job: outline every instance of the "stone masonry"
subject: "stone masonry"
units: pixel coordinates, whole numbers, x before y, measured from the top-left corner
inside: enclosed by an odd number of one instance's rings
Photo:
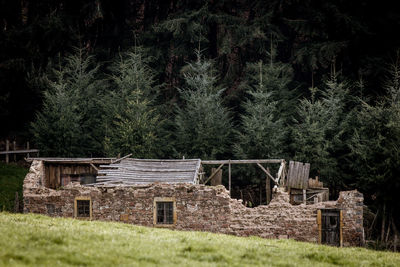
[[[355,190],[341,192],[338,201],[323,202],[311,205],[290,205],[288,193],[282,191],[278,191],[269,205],[259,206],[255,208],[248,208],[243,205],[241,200],[231,199],[227,190],[222,186],[212,186],[185,184],[156,184],[131,186],[103,187],[95,187],[83,186],[78,183],[72,183],[59,190],[50,189],[43,186],[44,170],[43,161],[34,161],[24,181],[24,213],[37,213],[60,217],[74,217],[74,203],[76,197],[85,197],[91,199],[92,207],[92,219],[106,221],[117,221],[146,226],[159,226],[154,224],[153,204],[155,198],[174,198],[176,206],[176,223],[170,226],[174,229],[216,232],[244,236],[254,235],[266,238],[289,238],[301,241],[318,242],[319,232],[317,221],[317,213],[318,209],[333,208],[342,210],[343,218],[343,246],[358,246],[363,244],[363,195]]]

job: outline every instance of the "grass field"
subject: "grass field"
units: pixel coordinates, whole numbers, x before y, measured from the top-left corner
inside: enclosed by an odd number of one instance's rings
[[[296,266],[400,266],[400,254],[395,253],[374,251],[361,248],[341,248],[322,246],[288,240],[270,240],[253,237],[247,238],[208,233],[175,231],[165,229],[149,228],[119,223],[93,222],[70,219],[53,218],[37,215],[28,215],[0,213],[0,266],[29,265],[35,266],[74,265],[109,266],[122,265],[141,266]]]
[[[10,164],[0,163],[0,211],[14,211],[15,192],[18,192],[20,199],[22,199],[22,189],[23,181],[29,169],[20,167],[14,164]]]

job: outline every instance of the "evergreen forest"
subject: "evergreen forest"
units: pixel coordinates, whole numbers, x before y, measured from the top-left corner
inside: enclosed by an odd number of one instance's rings
[[[393,249],[397,246],[400,224],[400,36],[400,12],[392,1],[342,0],[270,0],[266,1],[232,0],[123,0],[119,1],[101,0],[42,0],[38,1],[24,0],[12,1],[0,0],[0,139],[30,141],[33,147],[40,149],[41,156],[62,157],[117,157],[132,153],[134,158],[267,159],[277,158],[311,163],[311,177],[318,176],[330,190],[332,199],[336,199],[339,191],[357,189],[364,194],[366,208],[364,214],[366,239],[375,240],[375,248]],[[265,186],[265,177],[258,168],[249,166],[232,168],[233,196],[256,198]],[[266,202],[262,197],[251,201],[255,204]]]

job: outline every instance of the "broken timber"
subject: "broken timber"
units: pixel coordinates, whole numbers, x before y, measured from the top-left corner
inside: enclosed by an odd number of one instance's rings
[[[228,183],[229,192],[231,192],[231,164],[257,164],[263,171],[267,176],[277,184],[282,183],[285,179],[286,172],[285,169],[286,163],[284,159],[252,159],[250,160],[202,160],[200,164],[207,165],[219,165],[219,167],[215,170],[212,173],[206,180],[204,183],[205,184],[214,177],[219,170],[226,164],[228,164]],[[279,163],[281,164],[276,179],[270,173],[265,167],[261,165],[263,163],[277,164]]]

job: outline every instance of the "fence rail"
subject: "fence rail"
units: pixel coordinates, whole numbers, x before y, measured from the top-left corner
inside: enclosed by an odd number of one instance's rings
[[[14,149],[10,150],[10,141],[8,140],[6,140],[6,150],[4,151],[0,151],[0,155],[5,155],[5,162],[8,163],[9,163],[10,159],[9,157],[10,155],[14,155],[14,161],[16,161],[16,155],[19,154],[26,154],[27,159],[28,158],[30,157],[30,153],[37,153],[35,154],[39,155],[39,150],[37,149],[30,149],[30,146],[28,141],[26,144],[26,149],[17,149],[16,141],[14,141],[12,142],[13,148]]]

